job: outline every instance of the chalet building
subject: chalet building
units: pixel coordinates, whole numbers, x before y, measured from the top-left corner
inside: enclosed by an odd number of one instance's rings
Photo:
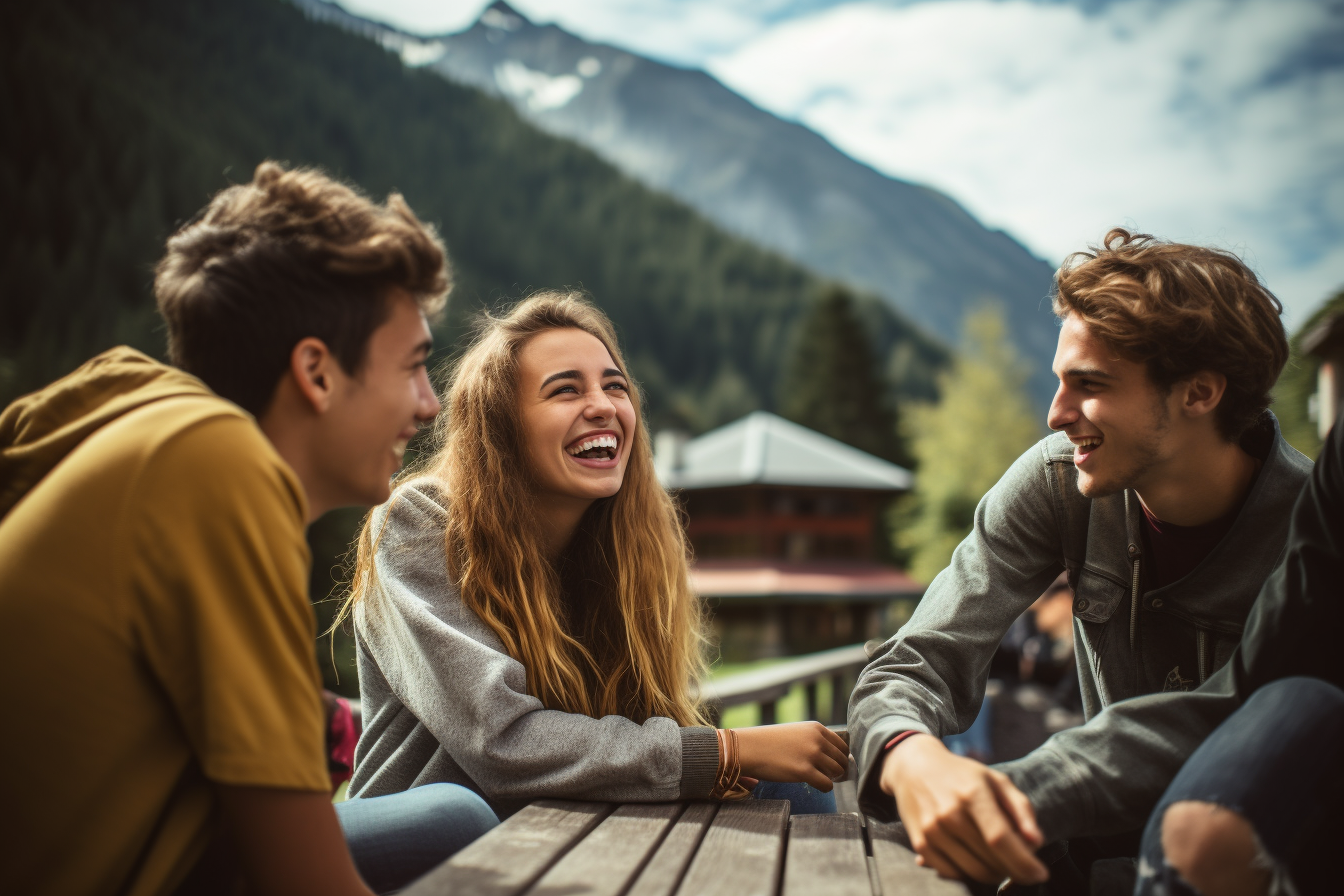
[[[694,552],[693,585],[712,610],[714,628],[725,663],[801,654],[886,636],[903,621],[924,589],[900,570],[879,561],[880,517],[895,496],[911,488],[911,472],[768,412],[757,412],[690,441],[676,433],[659,433],[654,449],[659,479],[680,498],[686,514],[688,536]]]
[[[1335,313],[1328,316],[1302,339],[1302,350],[1321,359],[1318,375],[1318,385],[1310,410],[1316,420],[1320,437],[1324,440],[1344,407],[1344,313]]]

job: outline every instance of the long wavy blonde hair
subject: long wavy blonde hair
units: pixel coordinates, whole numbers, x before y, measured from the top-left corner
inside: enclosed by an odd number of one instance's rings
[[[641,723],[651,717],[669,717],[684,726],[709,724],[692,694],[704,668],[703,612],[689,585],[687,547],[676,506],[657,480],[636,384],[626,375],[637,421],[622,486],[614,496],[593,502],[559,564],[550,562],[542,552],[518,411],[518,355],[532,337],[549,330],[574,327],[601,340],[620,370],[627,371],[610,320],[579,292],[548,291],[532,295],[501,316],[485,315],[472,343],[453,368],[427,457],[400,478],[427,475],[442,483],[448,519],[444,540],[448,571],[466,605],[496,633],[509,654],[525,666],[528,690],[548,708],[593,716],[622,715]],[[366,595],[373,580],[377,538],[370,513],[360,534],[351,593],[341,616]]]

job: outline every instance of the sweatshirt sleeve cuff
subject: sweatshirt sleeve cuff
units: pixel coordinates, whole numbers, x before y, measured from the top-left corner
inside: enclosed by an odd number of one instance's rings
[[[926,725],[918,720],[893,716],[884,719],[864,732],[863,744],[850,746],[852,750],[857,745],[856,757],[859,779],[857,783],[861,811],[866,815],[880,821],[898,821],[894,799],[881,791],[880,784],[883,763],[888,751],[888,745],[896,738],[916,733],[929,733]]]
[[[682,772],[679,799],[707,799],[717,778],[719,761],[718,748],[718,738],[713,727],[686,727],[680,729],[682,750]]]

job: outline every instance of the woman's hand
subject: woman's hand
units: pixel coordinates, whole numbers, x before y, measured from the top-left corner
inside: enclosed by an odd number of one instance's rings
[[[831,792],[834,780],[842,778],[848,768],[848,747],[841,737],[816,721],[736,729],[742,776],[782,783],[806,783],[823,792]]]

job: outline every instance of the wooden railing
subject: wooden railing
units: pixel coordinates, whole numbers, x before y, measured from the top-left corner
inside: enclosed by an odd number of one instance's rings
[[[724,709],[737,706],[760,704],[760,724],[774,724],[777,716],[777,703],[799,684],[804,686],[806,718],[838,725],[844,723],[850,693],[859,672],[869,661],[869,651],[876,647],[877,642],[870,642],[866,645],[854,645],[791,658],[763,668],[702,682],[700,695],[709,705],[717,723]],[[831,682],[831,710],[829,719],[820,719],[818,712],[818,683],[828,677]],[[362,707],[359,700],[349,700],[357,725],[362,722]]]
[[[801,683],[804,687],[806,718],[836,724],[844,724],[849,695],[859,672],[869,661],[864,645],[854,645],[788,659],[768,667],[702,682],[700,695],[711,708],[716,718],[720,718],[724,709],[741,705],[760,704],[760,724],[772,724],[776,721],[778,701]],[[818,718],[817,684],[829,677],[832,695],[830,719]]]

